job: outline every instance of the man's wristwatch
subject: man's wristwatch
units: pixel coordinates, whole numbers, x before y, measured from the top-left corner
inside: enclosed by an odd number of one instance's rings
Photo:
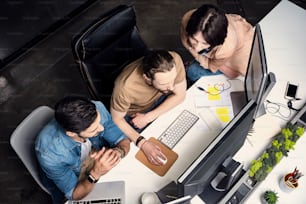
[[[124,158],[126,153],[125,153],[124,149],[123,149],[119,147],[115,147],[114,150],[116,150],[121,154],[121,158]]]
[[[89,173],[87,178],[90,183],[97,183],[99,179],[96,179],[90,174]]]

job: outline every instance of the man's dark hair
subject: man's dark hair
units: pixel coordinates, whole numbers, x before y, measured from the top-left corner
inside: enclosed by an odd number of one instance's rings
[[[142,69],[143,67],[143,72],[148,78],[153,79],[154,79],[154,77],[155,73],[160,72],[164,72],[171,71],[174,66],[174,60],[172,56],[168,51],[164,50],[149,50],[151,51],[147,51],[146,55],[144,57],[142,63],[143,61]]]
[[[95,104],[93,103],[88,99],[84,97],[78,96],[67,96],[60,100],[55,106],[55,118],[58,123],[67,131],[78,133],[78,134],[88,128],[94,121],[97,117],[97,112]]]
[[[216,6],[209,4],[205,4],[203,5],[193,12],[187,24],[186,29],[186,30],[188,37],[192,37],[195,34],[200,31],[202,34],[206,42],[212,47],[223,44],[225,39],[227,35],[228,21],[225,15],[225,12],[221,9]]]

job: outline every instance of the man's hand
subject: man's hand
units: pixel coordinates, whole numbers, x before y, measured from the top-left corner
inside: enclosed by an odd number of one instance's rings
[[[106,150],[104,146],[99,152],[96,152],[91,155],[91,157],[95,160],[95,164],[92,170],[91,171],[92,176],[93,176],[97,179],[101,177],[101,176],[105,174],[120,162],[121,158],[119,153],[116,151],[112,149],[108,149]]]
[[[146,116],[146,114],[141,113],[137,113],[131,116],[133,119],[131,120],[131,124],[136,128],[141,129],[145,127],[151,122]]]
[[[151,142],[147,141],[144,141],[146,142],[142,144],[141,148],[144,153],[149,161],[153,164],[159,166],[164,165],[163,162],[160,161],[158,157],[163,158],[161,159],[166,160],[166,157],[162,152],[159,146]]]

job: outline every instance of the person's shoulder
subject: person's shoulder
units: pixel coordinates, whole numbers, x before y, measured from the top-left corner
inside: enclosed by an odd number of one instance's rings
[[[59,125],[56,121],[55,118],[52,118],[42,129],[39,133],[38,137],[36,138],[42,138],[46,135],[53,134],[55,134],[53,133],[59,129]]]
[[[181,63],[182,62],[182,58],[179,53],[178,53],[174,51],[168,51],[169,53],[173,58],[175,63],[178,64],[176,63]]]
[[[50,147],[50,143],[51,145],[55,140],[56,142],[56,138],[60,137],[65,134],[64,130],[61,127],[56,121],[54,117],[47,125],[45,125],[39,133],[37,137],[35,142],[37,147],[39,146],[43,148],[44,148]]]
[[[171,56],[175,59],[182,59],[181,55],[177,52],[175,51],[171,51],[173,50],[169,51],[168,51]]]
[[[174,62],[176,66],[177,71],[179,74],[178,73],[178,78],[183,78],[181,79],[185,78],[185,69],[183,61],[181,57],[177,52],[173,51],[169,51],[169,52],[172,56],[174,60]]]
[[[245,19],[243,17],[238,14],[228,13],[227,15],[226,13],[226,17],[229,19],[233,19],[236,20]]]
[[[105,107],[103,103],[101,101],[91,100],[91,102],[95,104],[96,107],[101,109],[105,109]]]
[[[143,56],[131,62],[124,68],[123,72],[127,71],[128,73],[134,70],[134,69],[139,67],[142,63]]]
[[[196,9],[194,9],[187,11],[183,16],[181,22],[181,26],[185,29],[192,14]]]
[[[192,9],[188,11],[183,15],[182,19],[184,19],[189,20],[191,16],[194,12],[195,10],[196,12],[196,9]]]
[[[184,29],[185,29],[191,16],[194,12],[196,9],[194,9],[187,11],[183,16],[181,21],[181,25],[183,28]]]
[[[238,40],[237,38],[237,34],[235,29],[231,28],[233,26],[229,26],[227,35],[225,39],[223,44],[218,46],[215,52],[215,58],[219,59],[223,59],[231,57],[236,50],[238,45],[237,44]]]
[[[99,113],[103,115],[108,113],[108,111],[105,106],[101,101],[97,101],[93,100],[92,101],[95,105]]]
[[[180,56],[176,51],[173,51],[169,50],[168,52],[173,58],[177,57],[181,57]]]
[[[252,27],[250,23],[243,17],[237,14],[226,14],[226,16],[230,24],[237,24],[238,22],[238,25],[241,24],[244,26]]]
[[[141,57],[131,62],[127,65],[126,65],[118,76],[115,81],[115,87],[113,88],[119,89],[117,88],[121,89],[122,86],[125,86],[125,83],[129,82],[131,77],[132,78],[136,76],[134,75],[138,73],[137,70],[139,70],[141,68],[142,62],[143,57]]]

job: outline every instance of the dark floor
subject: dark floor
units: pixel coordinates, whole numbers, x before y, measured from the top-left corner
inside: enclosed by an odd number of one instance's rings
[[[53,106],[56,101],[63,96],[71,93],[88,95],[87,91],[84,87],[77,69],[76,69],[70,47],[70,40],[74,34],[95,17],[121,3],[134,3],[136,11],[138,24],[141,34],[149,47],[154,48],[163,48],[179,52],[183,57],[183,59],[187,59],[188,55],[181,45],[179,38],[179,30],[180,20],[183,14],[190,9],[197,7],[205,2],[210,2],[219,5],[229,12],[241,14],[247,18],[252,24],[256,23],[276,5],[278,1],[269,1],[265,0],[257,1],[227,1],[213,0],[209,1],[197,0],[152,0],[118,1],[109,0],[105,1],[99,1],[60,28],[49,37],[33,47],[33,48],[0,71],[0,159],[2,162],[0,164],[0,204],[5,203],[50,203],[50,199],[48,195],[43,192],[34,181],[27,171],[10,146],[9,141],[10,135],[23,118],[31,112],[36,107],[40,105],[46,105]]]

